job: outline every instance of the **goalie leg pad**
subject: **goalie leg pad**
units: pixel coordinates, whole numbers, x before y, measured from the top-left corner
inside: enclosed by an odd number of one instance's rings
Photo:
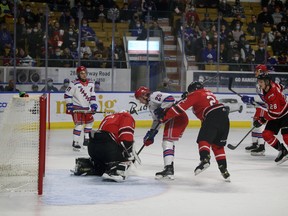
[[[89,158],[76,158],[75,163],[76,163],[75,166],[74,172],[73,170],[74,175],[80,176],[81,175],[101,175],[104,173],[99,170],[95,169],[95,167],[93,161]]]

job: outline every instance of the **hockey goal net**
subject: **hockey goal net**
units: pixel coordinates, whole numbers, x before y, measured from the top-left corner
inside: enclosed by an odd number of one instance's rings
[[[8,104],[3,113],[2,119],[0,123],[0,130],[1,134],[0,145],[0,192],[34,192],[41,195],[43,191],[43,179],[45,171],[45,159],[46,137],[46,110],[47,100],[46,95],[42,95],[34,96],[30,95],[29,97],[24,97],[14,96]]]

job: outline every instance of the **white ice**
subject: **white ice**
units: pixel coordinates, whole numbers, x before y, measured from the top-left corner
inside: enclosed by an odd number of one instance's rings
[[[162,131],[158,133],[154,145],[144,148],[140,155],[143,164],[132,168],[128,181],[121,183],[103,182],[100,177],[90,176],[71,176],[69,170],[73,169],[76,157],[87,157],[87,149],[80,152],[73,151],[71,146],[72,138],[72,129],[66,130],[52,130],[48,132],[46,171],[44,183],[44,192],[42,196],[26,193],[0,193],[0,216],[56,216],[60,215],[77,216],[85,215],[106,216],[150,216],[154,215],[173,216],[177,215],[182,216],[210,215],[223,216],[280,216],[287,215],[288,193],[287,183],[288,179],[288,162],[276,166],[274,160],[279,153],[266,144],[266,156],[252,156],[243,149],[252,142],[249,135],[238,148],[234,150],[226,149],[228,164],[228,169],[231,175],[231,183],[224,181],[217,167],[216,162],[212,154],[211,166],[201,174],[194,176],[194,170],[199,162],[198,150],[195,140],[199,129],[188,128],[179,142],[176,143],[175,172],[175,181],[161,181],[153,179],[155,172],[163,170],[161,139]],[[239,129],[231,128],[228,143],[235,145],[242,139],[250,128]],[[142,145],[142,138],[148,129],[136,128],[135,137],[138,150]]]

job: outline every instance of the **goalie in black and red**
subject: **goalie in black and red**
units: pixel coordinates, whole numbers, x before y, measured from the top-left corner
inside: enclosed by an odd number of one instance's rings
[[[230,181],[230,175],[227,169],[227,164],[225,150],[224,148],[226,144],[229,132],[230,126],[227,109],[225,108],[223,104],[219,103],[215,95],[209,90],[205,88],[202,83],[198,82],[192,82],[188,87],[188,92],[184,93],[186,97],[176,105],[169,108],[164,117],[161,121],[165,122],[172,118],[179,115],[184,112],[188,109],[192,107],[192,110],[196,117],[201,120],[201,127],[197,139],[200,157],[200,164],[196,167],[194,171],[195,175],[197,175],[206,169],[210,166],[210,150],[211,148],[214,154],[220,171],[222,175],[226,181]]]
[[[90,141],[88,145],[88,151],[90,158],[77,158],[74,173],[76,175],[96,175],[101,176],[105,179],[113,180],[118,182],[123,181],[128,177],[128,169],[135,160],[140,164],[140,160],[134,149],[134,137],[135,121],[131,114],[125,111],[113,114],[112,114],[105,117],[100,124],[98,130],[90,132]]]

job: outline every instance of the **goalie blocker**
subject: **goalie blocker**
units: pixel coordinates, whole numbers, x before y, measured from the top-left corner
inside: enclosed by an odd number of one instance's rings
[[[76,175],[96,175],[101,176],[105,179],[110,179],[116,181],[122,181],[127,178],[128,170],[132,163],[136,161],[141,162],[133,147],[135,122],[130,113],[123,112],[121,113],[116,113],[105,117],[100,124],[99,130],[90,132],[90,141],[88,145],[88,153],[91,158],[77,158],[74,173]]]

